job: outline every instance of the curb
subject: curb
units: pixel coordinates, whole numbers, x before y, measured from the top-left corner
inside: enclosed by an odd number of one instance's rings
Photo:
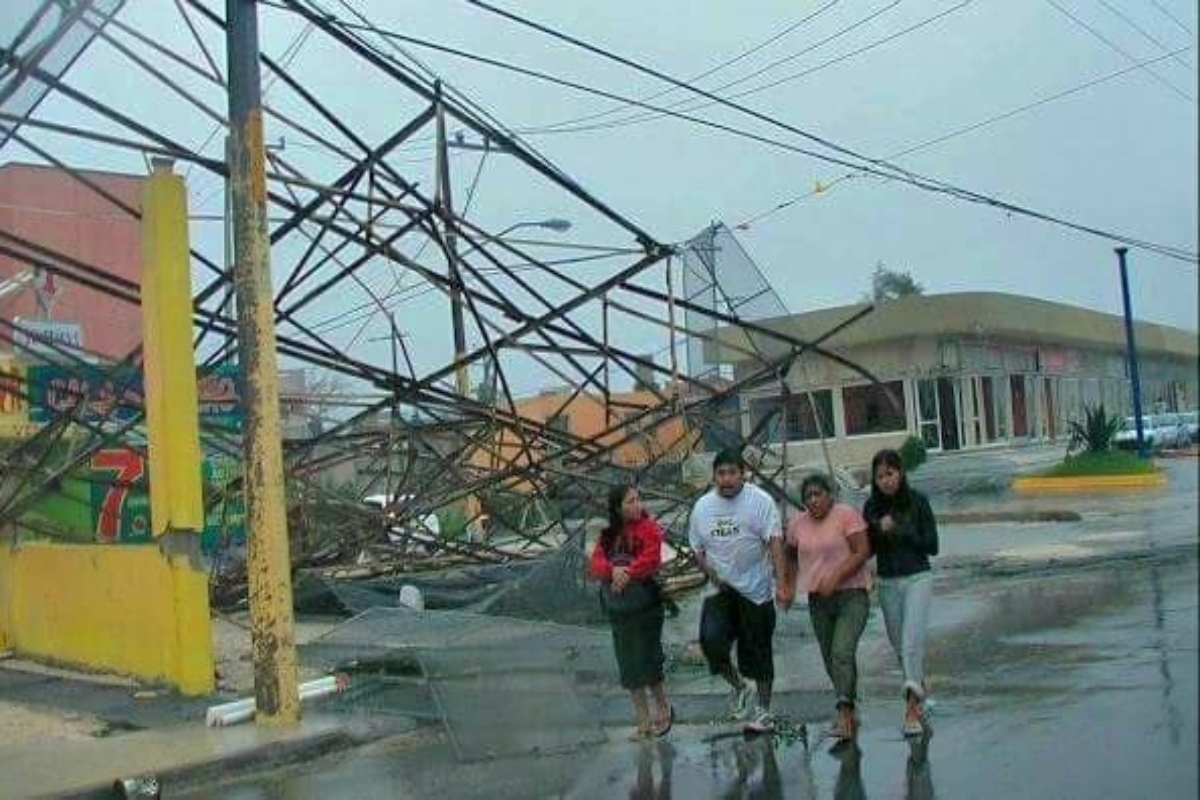
[[[167,787],[172,793],[244,774],[263,771],[299,762],[312,760],[353,747],[361,742],[345,730],[331,730],[290,741],[278,741],[251,748],[227,757],[210,759],[160,770],[154,776],[159,787]],[[89,800],[114,797],[112,781],[54,796],[71,800]],[[136,776],[112,776],[114,780]]]
[[[987,511],[983,512],[947,511],[936,515],[939,524],[967,525],[1006,522],[1027,523],[1050,522],[1078,522],[1082,520],[1081,514],[1075,511],[1067,510],[1019,511]]]
[[[1079,492],[1111,490],[1137,490],[1161,487],[1167,484],[1166,472],[1159,471],[1153,473],[1112,475],[1056,477],[1017,477],[1012,482],[1013,491],[1019,493],[1062,492]]]

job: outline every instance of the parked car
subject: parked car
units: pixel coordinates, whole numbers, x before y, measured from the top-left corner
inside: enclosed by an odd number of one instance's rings
[[[1181,413],[1168,413],[1156,415],[1156,445],[1162,449],[1175,449],[1188,447],[1191,442],[1191,434],[1187,424],[1186,415]]]
[[[1190,434],[1184,421],[1177,414],[1160,414],[1158,415],[1143,415],[1142,419],[1144,440],[1146,449],[1152,451],[1185,447],[1190,443]],[[1125,418],[1120,429],[1114,438],[1114,445],[1119,449],[1136,449],[1136,435],[1135,418],[1131,416]]]
[[[413,495],[403,494],[393,496],[389,503],[389,497],[383,493],[364,497],[362,501],[367,506],[382,511],[389,541],[396,543],[409,539],[418,541],[431,547],[440,535],[440,523],[436,514],[431,512],[421,515],[407,512],[407,508],[415,499]]]
[[[1192,443],[1200,442],[1200,412],[1194,411],[1179,414],[1188,433],[1189,442]]]

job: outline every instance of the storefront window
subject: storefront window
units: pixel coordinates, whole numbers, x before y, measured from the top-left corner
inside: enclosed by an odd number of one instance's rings
[[[750,400],[750,422],[752,431],[759,431],[765,442],[780,443],[784,441],[818,440],[822,434],[827,438],[834,437],[832,406],[832,394],[830,390],[811,391],[812,402],[807,392],[790,395],[785,419],[783,397],[777,396]],[[818,413],[820,418],[820,427],[817,423]],[[786,439],[783,437],[786,425]]]
[[[846,433],[849,436],[878,433],[901,432],[907,429],[904,381],[892,381],[883,383],[843,388],[843,401],[845,413]]]

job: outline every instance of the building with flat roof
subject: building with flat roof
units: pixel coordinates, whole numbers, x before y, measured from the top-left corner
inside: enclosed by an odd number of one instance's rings
[[[898,447],[908,436],[920,436],[932,452],[1063,438],[1067,421],[1081,417],[1084,406],[1102,403],[1112,412],[1129,415],[1132,404],[1123,321],[1119,316],[1029,297],[989,292],[907,296],[877,304],[873,312],[822,343],[824,347],[863,367],[878,379],[878,384],[843,365],[813,354],[797,361],[786,377],[788,392],[777,383],[743,393],[740,398],[743,435],[761,425],[769,445],[786,444],[792,463],[820,463],[822,435],[836,464],[862,465],[881,447]],[[1197,406],[1198,333],[1140,321],[1135,326],[1144,407],[1147,412],[1189,410]],[[814,340],[866,307],[856,304],[773,319],[760,324],[806,341]],[[737,355],[737,347],[720,347],[722,360],[733,362],[735,379],[753,368]],[[741,347],[745,334],[729,328],[721,333],[722,340]]]
[[[122,359],[142,341],[141,311],[137,305],[112,297],[92,287],[31,267],[29,260],[8,254],[19,253],[53,264],[58,255],[140,285],[141,278],[141,220],[119,207],[117,202],[140,211],[143,176],[84,170],[77,177],[57,167],[16,163],[0,164],[0,239],[9,253],[0,253],[0,282],[10,287],[0,295],[0,329],[0,351],[32,358],[32,354],[13,347],[11,340],[21,326],[37,325],[38,334],[49,335],[104,359]],[[11,281],[26,275],[34,280],[20,284]]]

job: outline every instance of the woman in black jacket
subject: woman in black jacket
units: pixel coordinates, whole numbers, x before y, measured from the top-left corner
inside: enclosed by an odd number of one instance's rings
[[[876,561],[879,584],[879,596],[889,640],[900,662],[904,681],[903,689],[907,704],[903,727],[904,735],[923,734],[923,704],[925,697],[924,653],[932,591],[932,578],[929,558],[939,553],[936,522],[928,500],[924,495],[909,487],[899,452],[885,448],[873,457],[871,494],[864,507],[863,516],[868,524],[868,535]]]

